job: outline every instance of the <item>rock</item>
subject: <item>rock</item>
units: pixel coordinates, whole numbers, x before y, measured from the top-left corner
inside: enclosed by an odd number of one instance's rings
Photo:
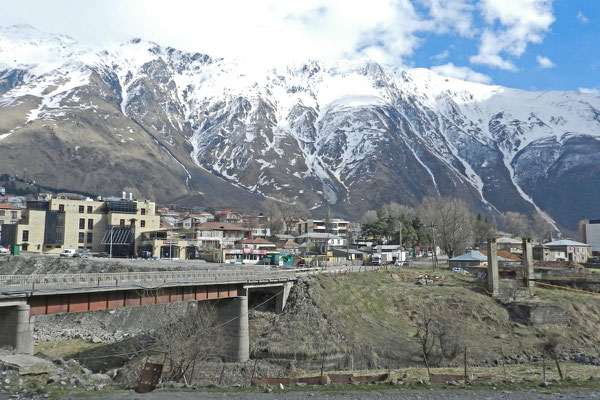
[[[62,379],[61,376],[57,375],[52,375],[54,376],[50,376],[47,380],[48,385],[49,384],[58,382]]]
[[[114,379],[117,375],[119,371],[119,369],[117,368],[115,368],[108,371],[107,371],[106,375],[107,375],[112,379]]]
[[[85,375],[89,375],[92,374],[92,371],[87,368],[83,367],[82,370],[82,371]]]
[[[19,375],[37,375],[46,373],[51,375],[56,373],[58,369],[52,362],[35,356],[19,354],[7,355],[0,356],[0,369],[8,369],[17,371]]]
[[[272,388],[268,387],[266,387],[263,391],[263,393],[270,393],[272,392]]]
[[[284,389],[284,385],[281,383],[280,382],[279,387],[282,391]]]
[[[88,379],[93,382],[105,383],[110,383],[112,382],[112,378],[108,375],[106,374],[96,373],[88,376]]]
[[[410,374],[407,372],[406,371],[403,375],[403,379],[404,377],[405,379],[410,377]]]
[[[595,366],[600,366],[600,360],[599,358],[595,358],[591,360],[591,363]]]
[[[543,382],[539,385],[542,387],[549,387],[550,385],[550,383],[546,381]]]
[[[585,355],[581,355],[579,359],[580,362],[586,364],[590,363],[590,361],[589,357]]]
[[[93,336],[91,340],[91,342],[97,344],[97,343],[101,343],[102,341],[102,339],[97,336]]]

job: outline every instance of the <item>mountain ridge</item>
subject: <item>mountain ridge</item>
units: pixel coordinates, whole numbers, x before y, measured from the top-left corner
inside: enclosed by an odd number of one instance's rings
[[[380,65],[371,61],[305,62],[267,69],[254,68],[235,60],[215,59],[200,53],[189,53],[138,39],[100,49],[84,48],[67,36],[43,34],[31,27],[0,28],[0,150],[9,156],[0,163],[0,172],[14,173],[28,167],[28,174],[66,186],[81,183],[86,191],[127,190],[162,201],[178,199],[182,201],[258,206],[263,196],[299,200],[319,213],[327,199],[337,213],[357,217],[367,209],[391,200],[415,206],[426,195],[459,196],[474,208],[492,216],[513,210],[529,213],[543,209],[560,225],[574,230],[579,219],[592,217],[598,210],[593,202],[600,173],[600,98],[594,95],[555,91],[531,92],[446,78],[429,70]],[[99,165],[97,184],[77,168],[89,173]],[[119,168],[114,181],[99,176]],[[57,176],[48,173],[48,168],[57,168]]]

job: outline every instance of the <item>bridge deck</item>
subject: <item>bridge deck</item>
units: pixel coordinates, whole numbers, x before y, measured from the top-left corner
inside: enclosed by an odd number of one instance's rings
[[[0,275],[0,299],[5,298],[66,293],[108,291],[134,289],[153,289],[173,287],[270,282],[278,282],[296,280],[299,270],[263,271],[224,271],[204,270],[202,271],[143,272],[113,273],[52,274],[42,275]]]

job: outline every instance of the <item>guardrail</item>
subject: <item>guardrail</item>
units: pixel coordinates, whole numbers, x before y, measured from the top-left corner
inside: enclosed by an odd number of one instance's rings
[[[335,268],[304,268],[280,270],[265,270],[257,271],[247,270],[225,271],[213,270],[189,271],[134,272],[112,273],[51,274],[29,275],[0,275],[0,295],[23,295],[44,292],[87,291],[136,288],[141,289],[151,289],[163,287],[186,286],[207,284],[244,283],[251,283],[275,281],[287,281],[296,280],[300,275],[353,273],[371,271],[386,268],[383,266],[348,266]]]
[[[122,288],[153,288],[171,286],[182,286],[198,284],[238,283],[272,281],[284,281],[295,280],[300,270],[290,270],[286,271],[189,271],[153,272],[101,273],[63,274],[28,275],[0,275],[0,294],[13,294],[17,292],[62,291],[72,290]]]

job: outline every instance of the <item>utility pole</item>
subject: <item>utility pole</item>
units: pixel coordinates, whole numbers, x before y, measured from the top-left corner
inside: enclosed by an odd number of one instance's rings
[[[433,270],[435,271],[437,268],[437,254],[435,240],[435,232],[434,230],[435,226],[433,222],[434,221],[432,221],[429,226],[431,228],[432,234],[432,258]]]
[[[328,256],[329,242],[331,226],[331,215],[330,206],[328,200],[326,200],[327,202],[327,211],[325,225],[326,230],[327,234],[325,250],[325,255],[327,260],[328,260]]]

